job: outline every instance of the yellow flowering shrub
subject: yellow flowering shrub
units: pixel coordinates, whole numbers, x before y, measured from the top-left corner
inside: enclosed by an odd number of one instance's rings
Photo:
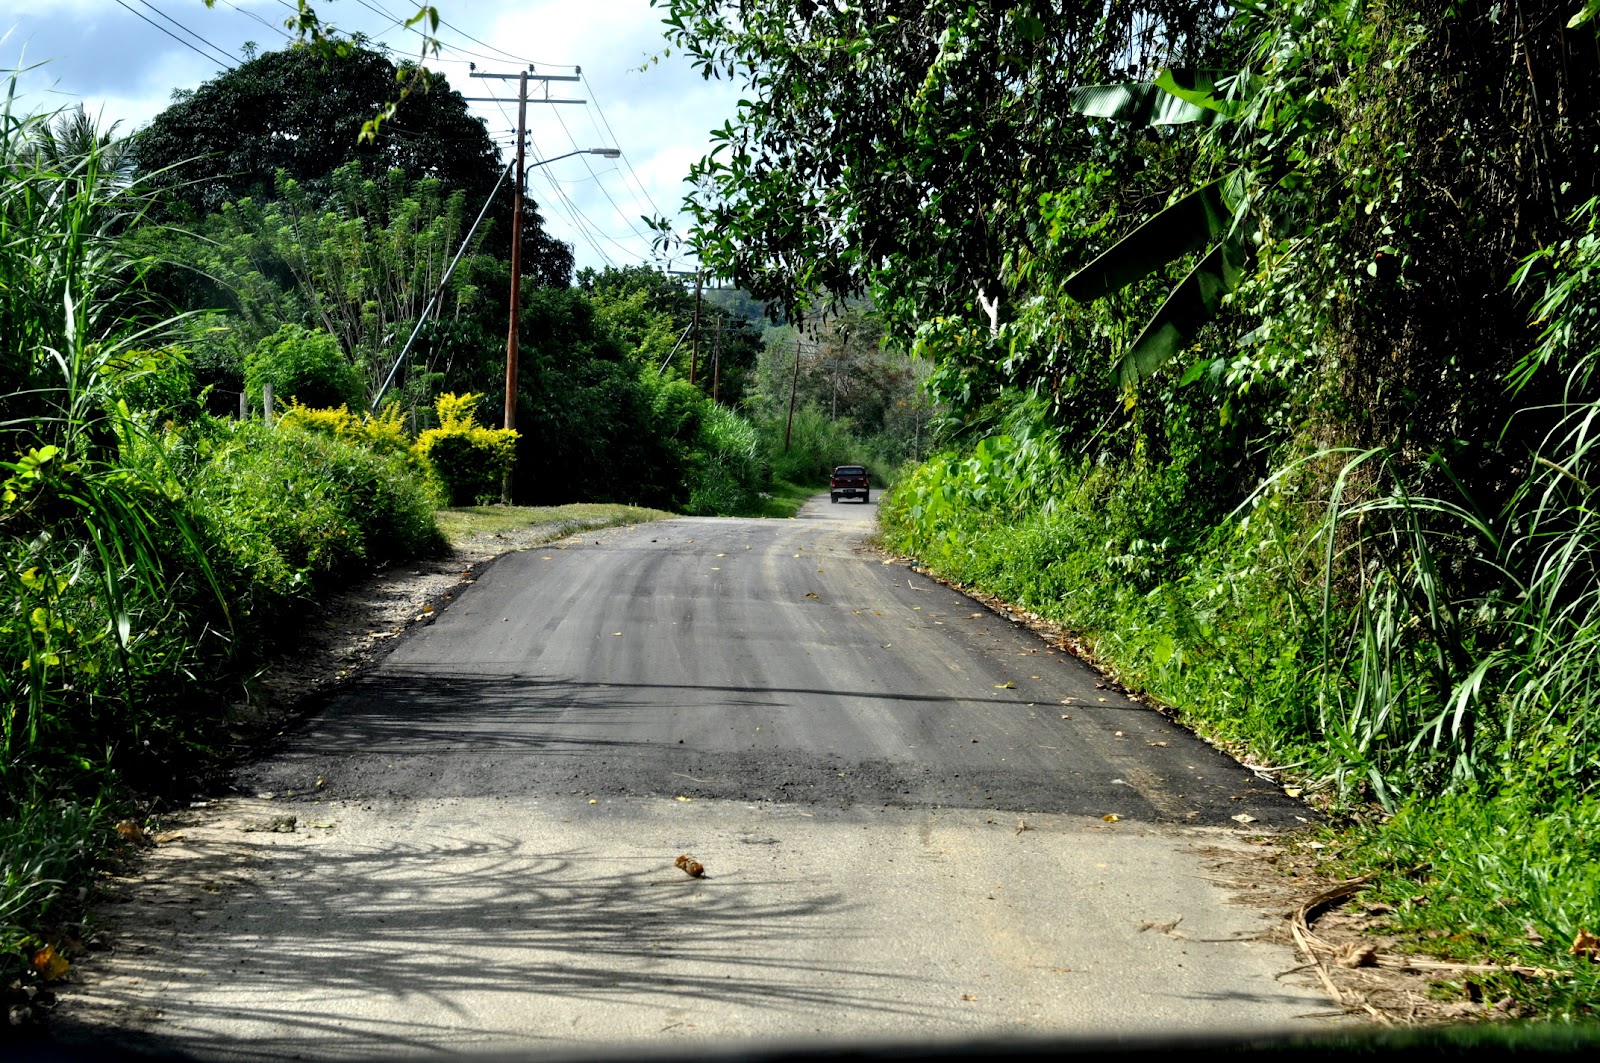
[[[502,480],[513,464],[518,433],[513,430],[487,428],[477,423],[476,412],[483,395],[444,393],[434,403],[441,426],[421,432],[412,450],[425,462],[447,494],[451,505],[483,504],[499,498]]]

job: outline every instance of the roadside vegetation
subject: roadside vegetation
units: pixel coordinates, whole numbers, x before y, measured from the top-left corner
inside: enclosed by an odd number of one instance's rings
[[[1600,133],[1600,8],[1574,0],[1469,6],[1437,0],[1296,0],[1290,3],[929,3],[912,15],[877,4],[836,9],[780,0],[743,7],[736,23],[708,0],[663,0],[669,40],[711,75],[739,78],[748,91],[719,151],[696,166],[694,242],[706,260],[793,315],[813,303],[869,296],[888,343],[916,354],[940,416],[881,509],[886,543],[944,574],[1064,623],[1120,681],[1178,708],[1192,726],[1271,769],[1290,788],[1351,825],[1325,840],[1335,868],[1375,876],[1366,896],[1393,906],[1392,926],[1418,951],[1542,970],[1455,975],[1440,991],[1565,1020],[1592,1017],[1600,983],[1600,540],[1592,513],[1600,326],[1600,182],[1592,155]]]

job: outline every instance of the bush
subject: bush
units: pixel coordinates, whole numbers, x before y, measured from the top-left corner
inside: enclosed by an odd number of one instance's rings
[[[191,416],[199,411],[199,402],[197,378],[186,351],[176,346],[157,350],[135,349],[121,353],[105,367],[105,384],[109,401],[122,401],[130,411],[170,416]]]
[[[250,401],[259,406],[265,384],[272,384],[276,400],[287,402],[291,400],[307,406],[325,408],[361,404],[366,390],[361,375],[345,354],[334,336],[319,330],[309,330],[297,325],[285,324],[274,334],[261,340],[245,359],[245,388]]]
[[[392,403],[374,417],[364,418],[354,413],[345,404],[335,408],[314,408],[292,400],[280,418],[279,424],[326,435],[385,454],[410,456],[412,444],[403,425],[404,411],[398,404]]]
[[[485,428],[476,422],[476,408],[483,395],[446,393],[437,399],[435,406],[441,426],[421,432],[413,450],[427,465],[447,496],[450,505],[484,504],[500,498],[502,482],[513,465],[518,434],[515,430]]]
[[[292,424],[269,428],[257,422],[233,423],[213,421],[189,431],[200,437],[189,460],[197,465],[190,478],[189,503],[198,524],[210,543],[212,560],[232,585],[246,590],[257,603],[308,589],[310,585],[347,578],[396,561],[437,551],[443,545],[432,516],[437,497],[402,455],[380,453]]]
[[[747,513],[760,507],[759,493],[770,479],[761,458],[758,435],[752,424],[724,407],[708,402],[702,413],[695,447],[690,457],[687,483],[689,499],[684,511],[693,515],[733,515]]]

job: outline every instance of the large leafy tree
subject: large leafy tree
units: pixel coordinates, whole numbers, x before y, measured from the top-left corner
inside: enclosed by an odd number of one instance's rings
[[[464,100],[437,72],[421,71],[417,88],[395,103],[397,80],[414,69],[356,40],[340,51],[299,46],[260,55],[192,90],[178,90],[171,105],[135,135],[133,151],[140,172],[162,195],[167,212],[193,220],[243,198],[272,199],[280,171],[314,195],[327,191],[338,168],[356,161],[370,178],[397,170],[410,180],[435,179],[451,192],[461,192],[474,212],[491,197],[504,168],[481,120],[471,115]],[[525,199],[524,268],[532,286],[566,285],[571,273],[571,251],[544,233],[535,203]],[[363,125],[392,102],[395,110],[371,138],[362,139]],[[491,228],[490,252],[508,250],[508,225]],[[511,213],[510,187],[502,182],[494,218]]]
[[[879,0],[851,6],[793,0],[725,4],[717,0],[656,0],[665,10],[668,39],[690,55],[705,76],[739,80],[746,91],[737,116],[713,134],[720,143],[695,169],[696,190],[686,202],[696,222],[691,238],[708,261],[790,317],[810,295],[856,296],[876,281],[880,305],[904,339],[919,324],[950,313],[998,324],[1025,287],[1008,266],[1012,251],[1029,244],[1039,196],[1060,188],[1069,170],[1107,149],[1069,104],[1081,83],[1157,72],[1163,65],[1191,60],[1222,37],[1223,8],[1195,0],[1118,0],[1102,5],[1046,0],[1021,3]]]

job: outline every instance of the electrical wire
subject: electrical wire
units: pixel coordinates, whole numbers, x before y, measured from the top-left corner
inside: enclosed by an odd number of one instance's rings
[[[554,187],[558,199],[546,205],[552,208],[561,210],[573,231],[584,238],[596,255],[611,265],[615,264],[568,207],[568,203],[559,187]],[[494,93],[492,85],[486,85],[485,90],[490,98],[494,100],[503,117],[509,122],[511,120],[505,106],[511,101],[503,100]]]
[[[268,21],[254,11],[242,7],[233,0],[221,0],[226,6],[240,14],[247,16],[292,43],[295,38],[283,28]]]
[[[598,114],[605,127],[605,131],[609,136],[609,143],[618,144],[619,140],[596,97],[591,83],[580,73],[583,86],[594,108],[591,118],[592,123],[594,114]],[[624,155],[622,160],[629,173],[657,216],[665,216],[665,214],[655,202],[644,184],[632,167],[628,157]],[[596,133],[601,130],[596,125]]]
[[[446,26],[477,44],[499,53],[507,59],[532,66],[545,66],[557,69],[572,69],[577,71],[581,68],[574,65],[544,63],[518,56],[481,40],[441,18],[439,23]]]
[[[649,239],[629,220],[604,184],[599,183],[597,174],[588,158],[584,156],[583,161],[591,176],[595,178],[599,189],[613,208],[618,217],[622,217],[635,237],[648,243]],[[574,149],[579,151],[583,150],[578,143],[558,110],[554,115]],[[613,166],[613,172],[621,172]]]
[[[161,25],[131,6],[124,0],[115,0],[120,6],[187,48],[211,62],[217,63],[225,68],[230,64],[225,60],[219,60],[216,55],[210,54]],[[226,57],[230,54],[194,35],[199,39]],[[239,60],[233,57],[233,65],[237,65]]]

